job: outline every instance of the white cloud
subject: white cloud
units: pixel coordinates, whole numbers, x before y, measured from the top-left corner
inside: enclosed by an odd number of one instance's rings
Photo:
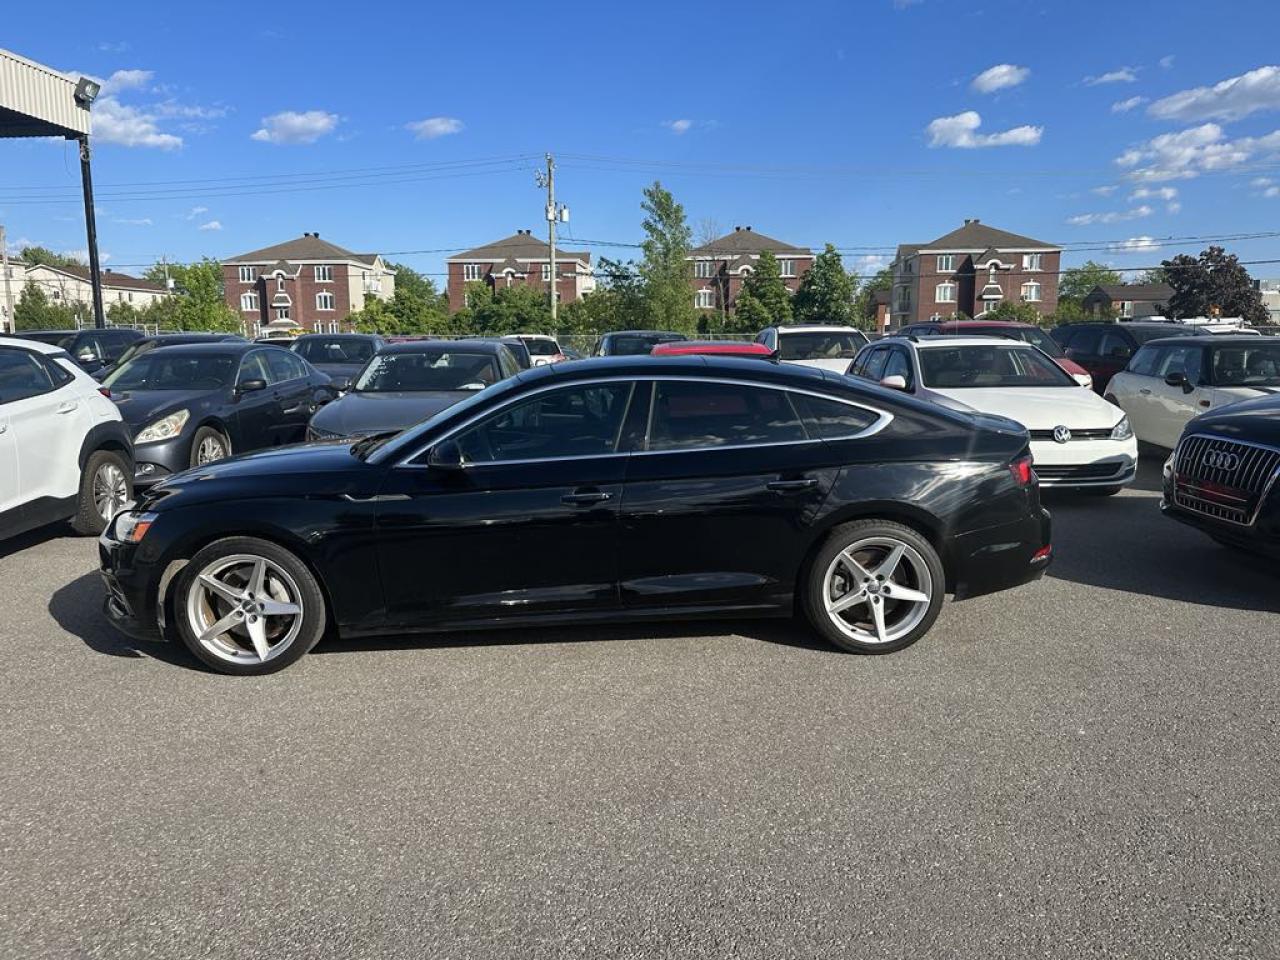
[[[1070,217],[1066,221],[1069,225],[1080,226],[1098,224],[1107,224],[1148,217],[1154,212],[1153,208],[1147,205],[1141,205],[1125,211],[1114,211],[1082,214]]]
[[[154,71],[139,69],[125,69],[114,71],[102,84],[102,92],[109,95],[113,95],[121,91],[142,88],[154,78]]]
[[[677,119],[675,120],[663,121],[662,125],[666,127],[673,133],[677,135],[682,135],[689,131],[693,126],[693,122],[688,119]]]
[[[1161,119],[1192,120],[1218,119],[1227,121],[1238,120],[1258,111],[1280,110],[1280,66],[1263,66],[1220,82],[1210,87],[1195,87],[1155,101],[1147,110],[1150,115]]]
[[[464,128],[463,122],[457,118],[441,116],[437,116],[407,123],[405,128],[414,133],[416,139],[432,139],[461,132]]]
[[[63,256],[74,258],[84,264],[87,264],[89,260],[89,253],[87,248],[78,248],[59,251]],[[104,264],[112,259],[112,254],[105,251],[99,250],[99,261]]]
[[[1109,196],[1115,192],[1118,188],[1116,185],[1106,185],[1092,188],[1090,192],[1100,196]]]
[[[134,226],[150,226],[154,223],[151,218],[115,218],[112,222],[116,224]]]
[[[975,111],[967,111],[956,115],[937,118],[930,122],[926,130],[929,136],[929,147],[979,148],[1005,146],[1033,146],[1039,143],[1043,132],[1043,127],[1027,125],[1019,126],[1002,132],[990,134],[980,134],[976,132],[981,125],[981,116]]]
[[[203,213],[207,213],[209,209],[205,206],[193,206],[186,216],[186,220],[191,220]]]
[[[1148,98],[1141,96],[1136,96],[1112,103],[1111,110],[1112,113],[1126,113],[1146,102]]]
[[[1280,185],[1277,185],[1273,179],[1266,177],[1256,177],[1251,182],[1251,186],[1257,188],[1260,196],[1271,199],[1280,197]]]
[[[287,144],[309,144],[334,131],[339,121],[338,115],[319,110],[310,110],[305,112],[284,111],[261,119],[263,126],[251,135],[252,140],[280,145]]]
[[[182,104],[171,97],[154,105],[153,110],[158,117],[203,120],[224,118],[228,113],[230,108],[223,106],[208,107],[192,104]]]
[[[1180,212],[1182,208],[1181,202],[1174,201],[1167,204],[1166,207],[1166,212],[1170,214],[1176,214]]]
[[[1137,78],[1136,74],[1137,68],[1127,66],[1095,76],[1086,76],[1083,81],[1085,85],[1092,86],[1119,83],[1129,83],[1136,82]]]
[[[1007,64],[999,64],[986,70],[975,76],[971,83],[971,88],[975,91],[981,93],[991,93],[999,90],[1018,86],[1028,78],[1031,72],[1029,68]]]
[[[1134,190],[1131,195],[1131,199],[1156,199],[1168,201],[1174,200],[1178,195],[1178,189],[1173,187],[1165,186],[1167,187],[1140,187]]]
[[[219,220],[211,220],[202,224],[198,228],[199,231],[221,231],[223,227]]]
[[[1172,68],[1176,59],[1174,55],[1170,54],[1160,58],[1158,62],[1160,67],[1167,70]]]
[[[1128,176],[1133,180],[1154,181],[1194,178],[1202,173],[1227,171],[1246,163],[1261,154],[1268,156],[1280,153],[1280,129],[1260,137],[1250,137],[1227,140],[1221,127],[1211,122],[1179,132],[1163,134],[1122,153],[1115,161],[1118,166],[1129,170]]]
[[[862,255],[854,261],[854,272],[862,277],[869,277],[888,265],[890,258],[883,255]]]
[[[1152,236],[1143,235],[1135,237],[1110,245],[1109,249],[1113,252],[1123,253],[1152,252],[1160,249],[1161,245]]]
[[[900,10],[921,4],[923,0],[892,0],[894,8]]]
[[[155,116],[140,108],[123,104],[112,96],[102,96],[94,103],[91,115],[91,132],[97,142],[133,147],[145,147],[169,150],[181,147],[184,143],[181,137],[159,131]]]

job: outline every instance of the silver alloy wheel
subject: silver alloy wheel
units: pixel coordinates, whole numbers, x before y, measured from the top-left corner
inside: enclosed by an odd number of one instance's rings
[[[99,466],[91,481],[92,494],[95,510],[102,519],[109,522],[123,507],[128,499],[128,484],[124,472],[113,462],[108,461]]]
[[[824,576],[823,596],[826,613],[836,628],[855,641],[866,644],[883,644],[897,641],[912,631],[927,615],[933,596],[934,585],[926,562],[919,552],[909,544],[889,536],[874,536],[851,543],[833,559]]]
[[[198,573],[191,583],[186,600],[186,614],[191,632],[201,646],[213,656],[231,663],[259,664],[279,656],[292,644],[300,632],[304,614],[299,587],[288,572],[271,560],[251,554],[237,554],[214,560]]]
[[[227,450],[221,439],[215,436],[207,436],[201,440],[196,453],[196,465],[204,465],[227,458]]]

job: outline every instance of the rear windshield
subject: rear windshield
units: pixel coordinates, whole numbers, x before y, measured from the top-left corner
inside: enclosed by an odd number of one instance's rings
[[[1215,346],[1212,350],[1212,374],[1214,384],[1224,386],[1269,387],[1280,387],[1280,342],[1262,342],[1257,345],[1231,345]]]
[[[560,349],[556,340],[537,338],[528,338],[522,340],[531,355],[538,356],[554,356],[560,354]]]
[[[1040,352],[1023,347],[1009,347],[993,345],[965,345],[956,347],[920,349],[918,353],[923,382],[926,386],[941,389],[1009,387],[1077,387],[1076,381],[1065,374],[1059,366]]]
[[[646,355],[650,353],[654,344],[679,341],[686,339],[683,335],[675,334],[654,334],[652,335],[635,335],[613,336],[608,339],[608,352],[615,355]]]
[[[502,379],[495,358],[492,354],[457,351],[441,351],[437,352],[387,353],[376,355],[362,371],[353,387],[357,393],[453,391],[468,389],[480,389]]]
[[[1155,339],[1180,336],[1194,336],[1200,332],[1188,326],[1176,324],[1169,324],[1168,327],[1135,327],[1127,326],[1126,328],[1139,344]]]
[[[785,360],[852,359],[863,346],[867,345],[868,339],[858,331],[839,332],[793,332],[779,331],[778,341],[779,359]]]
[[[1042,330],[1036,327],[965,327],[961,334],[1001,336],[1032,344],[1053,358],[1062,358],[1066,356],[1060,345]]]
[[[210,390],[227,386],[232,382],[238,363],[238,357],[229,355],[189,354],[151,351],[137,356],[121,366],[103,382],[105,387],[118,392],[130,390]]]

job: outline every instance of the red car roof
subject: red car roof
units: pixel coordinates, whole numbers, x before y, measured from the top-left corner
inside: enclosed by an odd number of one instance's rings
[[[657,344],[651,349],[651,355],[658,356],[700,355],[723,355],[770,358],[774,356],[774,352],[762,344],[750,342],[728,341],[676,341]]]

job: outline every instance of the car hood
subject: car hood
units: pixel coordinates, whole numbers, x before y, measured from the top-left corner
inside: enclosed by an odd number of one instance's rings
[[[932,390],[934,394],[983,412],[1010,418],[1022,424],[1029,430],[1049,429],[1064,424],[1072,429],[1109,428],[1119,422],[1124,412],[1085,387],[1015,388],[974,388],[947,390]]]
[[[832,358],[825,359],[785,360],[785,363],[842,373],[846,371],[852,362],[852,358]]]
[[[409,427],[472,395],[473,391],[431,391],[425,392],[351,393],[322,407],[312,418],[311,425],[317,430],[345,437],[352,437]]]
[[[116,403],[124,422],[137,429],[180,409],[204,406],[213,397],[217,396],[221,391],[211,391],[206,389],[189,391],[171,390],[149,390],[112,392],[111,399]]]
[[[1186,433],[1207,433],[1244,442],[1280,447],[1280,394],[1273,394],[1226,405],[1191,420],[1186,429]]]

